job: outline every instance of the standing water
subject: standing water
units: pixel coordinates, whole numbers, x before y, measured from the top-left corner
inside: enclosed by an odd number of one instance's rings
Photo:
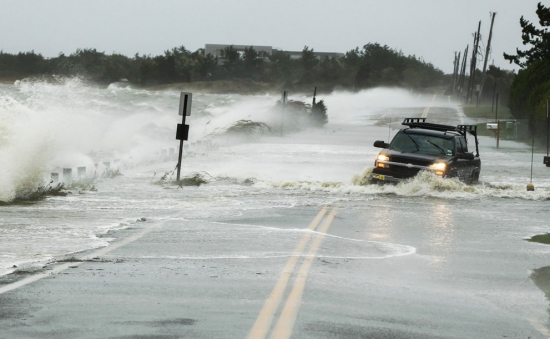
[[[446,124],[472,123],[457,104],[442,96],[422,95],[403,90],[378,88],[355,93],[339,92],[317,97],[327,104],[329,123],[322,128],[306,127],[291,119],[283,120],[283,137],[279,129],[281,121],[280,111],[273,109],[280,97],[273,95],[227,95],[194,93],[192,113],[187,120],[190,130],[182,165],[182,177],[194,177],[203,185],[179,187],[169,183],[175,178],[178,142],[175,137],[180,92],[175,90],[149,91],[115,83],[106,88],[89,85],[76,78],[55,83],[24,81],[0,87],[0,275],[10,273],[18,267],[37,266],[63,255],[109,245],[111,231],[136,226],[143,221],[171,219],[178,212],[183,212],[186,220],[215,221],[238,217],[252,210],[260,213],[270,209],[337,204],[351,208],[371,201],[381,207],[370,217],[379,229],[370,236],[381,241],[374,250],[350,246],[338,256],[366,259],[415,254],[413,247],[383,241],[399,227],[404,224],[420,228],[442,225],[448,228],[436,230],[436,238],[426,240],[430,250],[447,253],[461,226],[504,220],[506,228],[518,222],[522,227],[506,233],[519,239],[548,231],[542,220],[548,216],[532,214],[545,208],[550,197],[550,172],[536,159],[533,171],[535,192],[526,192],[525,185],[530,181],[530,145],[502,140],[498,150],[492,137],[480,137],[481,171],[480,184],[474,186],[424,173],[402,184],[387,186],[370,185],[367,179],[378,151],[372,145],[375,140],[385,140],[397,131],[403,118],[427,115],[428,121]],[[53,186],[51,173],[58,173],[61,182],[64,168],[72,168],[71,183],[66,184],[71,194],[30,202],[23,200],[40,186]],[[267,251],[227,248],[215,255],[235,256],[244,255],[263,257],[278,255]],[[228,129],[240,120],[266,124],[242,134],[228,134]],[[532,255],[537,257],[550,251],[534,244]],[[428,214],[419,219],[413,216],[420,203]],[[310,102],[312,97],[291,94],[288,99]],[[85,174],[76,172],[78,167],[86,167]],[[330,249],[325,249],[325,256],[331,256]],[[441,255],[433,263],[441,264]]]

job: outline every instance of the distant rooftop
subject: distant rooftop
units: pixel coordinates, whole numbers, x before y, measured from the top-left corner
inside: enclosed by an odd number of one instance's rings
[[[273,53],[273,48],[270,46],[265,46],[243,45],[239,45],[217,44],[205,44],[205,55],[211,54],[213,56],[221,58],[222,56],[222,50],[228,47],[232,46],[237,51],[243,53],[245,49],[251,47],[257,52],[258,52],[261,58],[265,58]]]
[[[275,48],[271,46],[240,45],[222,44],[205,44],[205,55],[211,54],[215,57],[222,58],[222,50],[228,47],[232,46],[236,51],[240,53],[244,53],[245,48],[251,47],[258,53],[260,58],[267,59],[268,56],[273,55],[274,52],[281,52],[285,54],[290,56],[291,59],[300,59],[302,56],[302,51],[286,51]],[[314,50],[313,54],[319,59],[328,58],[336,58],[344,56],[344,53],[330,52],[315,52]]]

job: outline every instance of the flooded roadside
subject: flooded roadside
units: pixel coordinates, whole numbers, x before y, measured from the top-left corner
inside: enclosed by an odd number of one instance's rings
[[[200,185],[158,184],[154,182],[175,167],[175,156],[158,157],[175,145],[174,132],[177,121],[178,91],[148,92],[114,86],[105,90],[74,83],[63,87],[38,84],[2,90],[2,127],[11,133],[0,146],[4,161],[9,154],[6,176],[0,181],[2,192],[14,192],[14,181],[33,188],[53,167],[93,165],[96,160],[89,153],[96,148],[107,149],[123,175],[93,183],[98,190],[76,190],[71,195],[50,197],[33,204],[0,206],[0,262],[2,274],[39,266],[69,254],[111,245],[117,236],[148,225],[165,224],[168,229],[142,241],[152,241],[131,255],[134,261],[169,260],[172,266],[191,267],[201,261],[246,261],[252,271],[258,263],[271,262],[273,275],[281,270],[279,261],[289,258],[311,215],[324,205],[339,206],[334,225],[316,256],[322,261],[315,280],[322,286],[340,286],[339,274],[353,282],[354,296],[366,304],[375,299],[380,310],[391,313],[392,288],[413,291],[422,307],[405,306],[406,311],[430,310],[420,322],[427,326],[438,319],[438,300],[444,299],[448,315],[470,322],[469,311],[496,309],[486,320],[491,331],[507,320],[525,329],[524,319],[536,317],[536,323],[547,327],[547,302],[535,287],[544,284],[546,273],[537,273],[550,250],[522,239],[547,232],[545,207],[550,197],[548,170],[540,162],[534,165],[535,192],[526,192],[531,154],[527,146],[511,141],[503,142],[498,150],[489,136],[479,139],[482,159],[481,184],[472,186],[424,173],[403,184],[387,186],[369,185],[366,179],[378,150],[372,147],[373,140],[387,140],[396,132],[401,118],[427,113],[428,120],[453,124],[469,122],[458,105],[447,101],[415,96],[403,91],[379,89],[357,93],[335,93],[326,96],[330,123],[323,129],[303,129],[283,136],[266,134],[249,139],[212,139],[218,147],[199,149],[197,142],[214,131],[244,118],[272,125],[275,118],[266,113],[278,98],[274,96],[197,95],[197,104],[190,121],[194,150],[185,155],[183,176],[204,173]],[[25,139],[24,124],[29,120],[45,121],[54,117],[55,122],[39,126],[40,138]],[[33,146],[43,144],[45,157],[14,157],[27,149],[18,143],[23,140]],[[395,311],[399,319],[416,320],[406,312]],[[366,284],[379,292],[360,296]],[[380,280],[374,283],[366,272],[375,272]],[[462,325],[447,324],[458,334]],[[458,315],[449,310],[456,305],[463,312]],[[68,123],[78,123],[74,131],[67,130]],[[334,298],[344,292],[335,287]],[[476,306],[460,301],[461,296]],[[105,260],[115,260],[118,252]],[[295,97],[300,100],[310,100],[304,96]],[[512,308],[518,317],[508,314]],[[331,275],[321,274],[330,268]]]

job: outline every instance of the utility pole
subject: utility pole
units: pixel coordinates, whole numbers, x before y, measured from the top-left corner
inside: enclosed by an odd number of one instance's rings
[[[483,88],[486,74],[487,64],[489,56],[489,54],[491,50],[491,44],[493,27],[494,21],[496,15],[496,11],[492,13],[492,18],[491,22],[490,31],[487,44],[484,63],[483,71],[482,76],[481,85],[479,95],[480,98],[482,96]],[[496,80],[495,78],[495,82],[496,84]]]
[[[495,85],[493,89],[493,105],[491,107],[491,114],[495,108],[495,95],[497,95],[497,82],[495,78]]]
[[[495,116],[495,120],[497,123],[497,130],[496,134],[497,138],[497,149],[499,148],[500,130],[500,122],[498,119],[498,106],[499,96],[497,92],[496,99],[496,107]]]
[[[453,83],[451,85],[451,96],[453,96],[455,92],[456,80],[456,50],[455,52],[455,57],[453,61]]]
[[[460,66],[461,52],[458,52],[458,55],[456,59],[455,74],[456,72],[456,80],[455,85],[453,91],[458,91],[460,74]]]
[[[464,91],[465,74],[466,70],[467,58],[468,55],[469,45],[467,45],[463,57],[462,66],[459,84],[459,90],[461,94],[461,96]]]
[[[479,45],[480,35],[480,31],[481,21],[479,21],[477,34],[474,34],[474,47],[472,55],[470,71],[470,76],[468,90],[467,99],[467,103],[470,103],[473,93],[475,81],[475,76],[477,57]]]
[[[476,41],[477,37],[475,31],[474,33],[474,39],[472,52],[472,56],[470,60],[469,71],[469,80],[466,91],[466,104],[469,104],[470,101],[472,77],[473,77],[472,71],[475,54],[476,54],[475,49]]]
[[[499,95],[497,92],[496,96],[495,117],[495,121],[498,121],[498,107]]]
[[[481,23],[481,19],[478,24],[477,39],[474,53],[475,57],[473,61],[473,72],[471,89],[471,93],[470,100],[472,98],[475,86],[475,74],[477,67],[477,62],[479,51],[479,45],[481,36],[480,33]]]
[[[451,89],[451,96],[454,96],[455,93],[458,89],[459,80],[460,60],[460,52],[455,52],[454,64],[453,81]]]

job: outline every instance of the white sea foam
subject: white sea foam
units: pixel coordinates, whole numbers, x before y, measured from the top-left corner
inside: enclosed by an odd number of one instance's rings
[[[550,188],[542,187],[533,192],[526,191],[525,186],[508,184],[493,184],[483,181],[475,185],[467,185],[454,178],[441,178],[430,172],[421,172],[417,176],[398,184],[389,184],[383,185],[373,184],[368,181],[368,177],[372,172],[372,167],[367,167],[362,172],[355,174],[349,183],[342,182],[298,181],[278,181],[256,182],[257,187],[301,190],[326,192],[333,194],[365,194],[369,195],[390,194],[401,196],[418,196],[435,197],[447,199],[478,199],[486,197],[503,198],[515,198],[529,200],[550,200]]]
[[[106,90],[88,85],[78,79],[68,79],[58,83],[22,81],[16,86],[3,86],[0,90],[0,167],[2,171],[0,178],[0,201],[9,201],[25,192],[33,189],[44,180],[44,174],[57,167],[71,167],[86,166],[90,168],[99,161],[107,161],[120,157],[123,161],[131,159],[139,161],[140,155],[152,153],[159,149],[162,142],[147,134],[147,130],[160,129],[169,124],[155,114],[156,110],[150,107],[135,114],[125,105],[137,107],[140,103],[131,102],[136,96],[136,92],[118,101]],[[103,154],[110,154],[107,158],[95,159],[91,154],[96,149],[102,150]]]
[[[161,259],[184,260],[215,260],[219,259],[234,260],[263,259],[286,258],[298,255],[301,257],[308,257],[328,259],[343,259],[366,260],[377,260],[386,259],[403,256],[412,255],[416,253],[416,248],[411,246],[387,243],[367,242],[362,248],[354,253],[348,249],[347,251],[348,255],[344,253],[338,254],[332,254],[324,253],[325,249],[321,246],[318,254],[312,255],[305,253],[297,253],[290,251],[286,253],[259,252],[243,254],[222,254],[202,255],[198,254],[180,255],[149,255],[137,256],[141,259]]]

